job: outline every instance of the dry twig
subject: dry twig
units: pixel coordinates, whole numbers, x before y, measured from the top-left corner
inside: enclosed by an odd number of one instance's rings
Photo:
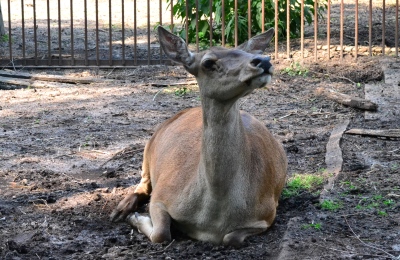
[[[371,245],[368,244],[361,240],[359,237],[353,230],[349,224],[346,217],[344,217],[347,224],[350,230],[353,234],[355,238],[359,241],[365,246],[382,252],[389,256],[390,258],[395,259],[400,259],[400,257],[397,257],[393,255],[378,247]]]
[[[162,250],[157,251],[153,252],[148,253],[150,254],[159,254],[165,252],[170,246],[171,248],[171,246],[175,241],[175,239],[173,239],[170,244],[169,244]]]

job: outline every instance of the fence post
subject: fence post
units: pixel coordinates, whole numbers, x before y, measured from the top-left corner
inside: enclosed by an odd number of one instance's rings
[[[0,4],[0,36],[1,36],[5,35],[5,31],[3,18],[2,14],[1,3]]]

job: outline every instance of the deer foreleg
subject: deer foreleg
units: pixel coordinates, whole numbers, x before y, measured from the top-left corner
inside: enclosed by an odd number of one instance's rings
[[[171,222],[171,218],[167,211],[163,208],[165,208],[162,204],[156,205],[158,204],[150,204],[151,219],[149,216],[141,215],[137,213],[133,214],[127,219],[129,224],[138,229],[138,231],[142,233],[150,239],[154,243],[161,243],[165,241],[171,241],[171,234],[170,230]]]

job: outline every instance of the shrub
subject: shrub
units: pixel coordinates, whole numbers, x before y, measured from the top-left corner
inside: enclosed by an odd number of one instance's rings
[[[188,0],[188,5],[189,15],[186,14],[186,0],[177,0],[173,7],[173,13],[175,17],[182,20],[182,28],[176,28],[176,32],[184,39],[186,36],[185,18],[188,18],[188,39],[190,43],[196,42],[196,0]],[[264,23],[265,28],[268,29],[275,26],[275,2],[272,0],[265,0],[265,21],[262,21],[262,0],[251,0],[251,33],[254,35],[262,31],[262,23]],[[210,9],[209,0],[198,0],[199,34],[199,40],[201,44],[209,45],[210,35]],[[238,42],[241,43],[248,39],[248,0],[238,0]],[[234,0],[225,0],[225,40],[227,44],[234,44],[235,11],[234,6]],[[217,44],[221,43],[222,35],[222,0],[214,0],[212,8],[213,16],[213,43]],[[301,12],[300,0],[290,0],[290,35],[294,38],[300,35]],[[279,9],[279,37],[282,38],[286,37],[286,26],[287,22],[286,15],[286,1],[278,1]],[[314,0],[304,0],[304,14],[305,22],[309,24],[313,23],[314,5]],[[319,1],[318,15],[322,17],[322,13],[326,8],[326,0]],[[167,0],[168,4],[171,1]]]

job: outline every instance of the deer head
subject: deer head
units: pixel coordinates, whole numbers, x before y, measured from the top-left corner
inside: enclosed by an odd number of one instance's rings
[[[175,35],[170,33],[160,26],[158,30],[160,42],[163,50],[170,59],[183,65],[187,71],[195,76],[198,82],[202,96],[223,101],[235,101],[239,98],[252,92],[254,89],[262,87],[270,83],[274,68],[270,62],[270,58],[261,55],[274,35],[274,30],[270,29],[266,32],[252,38],[245,43],[232,50],[219,47],[215,47],[205,51],[196,54],[189,51],[184,41]]]

